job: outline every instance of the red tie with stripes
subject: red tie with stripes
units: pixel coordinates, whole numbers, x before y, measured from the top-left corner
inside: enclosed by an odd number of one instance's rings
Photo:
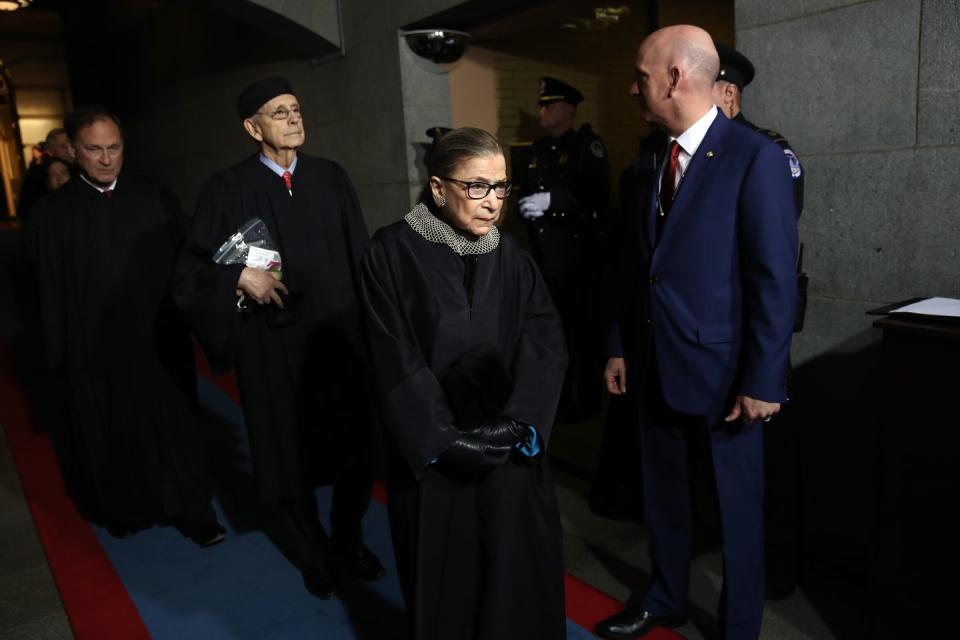
[[[288,191],[292,191],[292,175],[290,171],[285,171],[282,175],[283,181]]]

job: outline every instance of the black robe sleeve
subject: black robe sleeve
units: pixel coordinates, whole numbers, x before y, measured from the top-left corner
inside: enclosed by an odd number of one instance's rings
[[[522,326],[511,369],[514,382],[514,390],[504,410],[505,415],[534,426],[546,444],[549,440],[562,387],[568,359],[561,321],[538,270],[529,254],[518,251],[520,259],[516,261],[519,269],[518,280],[522,282],[520,320]]]
[[[344,219],[343,227],[346,232],[345,242],[352,268],[350,273],[354,281],[355,291],[359,292],[360,288],[359,276],[361,263],[364,254],[369,243],[369,235],[365,224],[357,195],[352,183],[345,171],[338,165],[334,163],[334,171],[341,213]]]
[[[440,384],[426,362],[401,302],[403,277],[384,243],[374,241],[364,259],[361,274],[362,289],[361,298],[365,313],[368,346],[375,363],[374,369],[386,426],[413,475],[418,478],[424,469],[459,436]]]
[[[221,371],[233,365],[231,347],[237,336],[240,318],[236,308],[237,297],[236,292],[237,284],[244,265],[217,265],[211,257],[228,237],[237,231],[240,223],[232,220],[229,210],[231,199],[231,186],[226,178],[222,175],[211,178],[201,191],[194,220],[185,245],[179,257],[175,274],[174,298],[215,370]]]
[[[35,269],[40,309],[43,343],[47,359],[47,365],[53,370],[59,370],[65,365],[67,328],[66,313],[67,303],[64,276],[66,265],[64,261],[65,251],[62,241],[62,235],[54,223],[54,218],[57,214],[50,205],[51,200],[48,198],[33,209],[33,214],[23,230],[26,251]]]

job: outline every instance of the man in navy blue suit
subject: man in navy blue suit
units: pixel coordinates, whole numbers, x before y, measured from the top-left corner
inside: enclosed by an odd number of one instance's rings
[[[796,215],[790,169],[780,148],[768,138],[729,120],[714,106],[710,92],[720,64],[711,36],[695,26],[677,25],[654,32],[639,47],[632,93],[638,100],[644,120],[667,131],[669,145],[659,153],[658,177],[626,239],[619,272],[623,279],[605,378],[610,393],[625,393],[628,375],[638,390],[645,518],[653,577],[643,599],[597,625],[596,632],[604,638],[640,638],[657,626],[679,626],[686,622],[692,526],[691,520],[689,447],[699,438],[709,443],[722,521],[724,573],[720,620],[724,638],[758,638],[764,602],[763,511],[763,422],[771,420],[787,399],[785,384],[797,295],[794,268],[797,251]]]

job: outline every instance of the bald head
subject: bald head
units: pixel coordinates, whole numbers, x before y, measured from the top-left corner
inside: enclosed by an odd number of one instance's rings
[[[672,133],[679,133],[702,116],[713,103],[712,94],[713,85],[719,70],[719,57],[710,34],[701,28],[690,25],[675,25],[655,31],[642,42],[639,48],[636,67],[637,81],[631,91],[641,99],[645,119],[664,126]]]
[[[710,91],[719,71],[719,56],[712,38],[709,33],[701,28],[689,25],[677,25],[664,28],[651,35],[650,39],[655,38],[666,54],[670,65],[677,66],[686,72],[689,82],[693,83],[705,91]]]

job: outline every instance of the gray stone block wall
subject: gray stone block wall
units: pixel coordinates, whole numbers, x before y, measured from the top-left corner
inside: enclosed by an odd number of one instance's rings
[[[835,349],[857,335],[870,335],[871,318],[862,311],[912,296],[960,297],[960,92],[960,4],[954,0],[876,0],[853,2],[815,0],[787,3],[740,0],[736,3],[737,45],[755,64],[758,76],[744,93],[743,111],[753,122],[782,132],[792,142],[806,169],[806,200],[800,227],[805,249],[805,267],[811,278],[811,301],[805,330],[794,340],[794,361],[799,364]]]
[[[871,1],[872,0],[795,0],[791,1],[779,0],[736,0],[736,21],[738,30],[803,17],[829,12],[835,9]]]
[[[918,144],[929,145],[949,144],[954,145],[960,143],[960,46],[957,41],[960,30],[960,3],[956,0],[926,0],[923,4],[923,19],[921,35],[921,53],[918,116]]]
[[[809,558],[825,555],[869,573],[880,515],[882,391],[878,375],[882,361],[881,334],[866,310],[915,296],[960,297],[960,19],[958,0],[903,0],[762,2],[758,0],[737,0],[737,45],[757,66],[756,80],[744,91],[744,112],[754,123],[783,132],[799,154],[806,172],[805,204],[799,232],[805,247],[805,269],[811,277],[806,326],[793,340],[793,397],[789,411],[795,418],[802,481],[803,541]]]

